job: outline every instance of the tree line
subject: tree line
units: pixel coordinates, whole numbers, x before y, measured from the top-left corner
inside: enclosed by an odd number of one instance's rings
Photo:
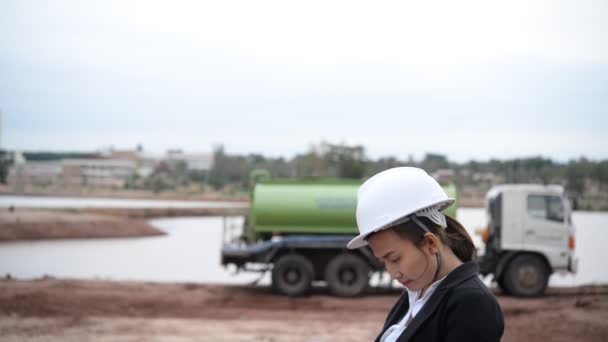
[[[256,177],[273,178],[343,178],[363,180],[383,170],[397,166],[410,166],[421,167],[431,174],[441,170],[447,170],[455,184],[460,187],[470,187],[484,192],[492,185],[514,183],[562,184],[573,199],[601,198],[608,207],[608,160],[592,160],[582,157],[564,162],[558,162],[549,158],[539,157],[518,158],[506,160],[492,159],[485,161],[472,160],[460,163],[449,160],[447,156],[435,153],[427,153],[420,161],[413,158],[401,159],[393,157],[383,157],[375,159],[368,157],[364,146],[358,145],[335,144],[323,141],[309,147],[306,152],[297,154],[293,158],[269,157],[257,153],[247,154],[228,153],[222,145],[216,146],[213,151],[213,165],[209,171],[188,171],[184,165],[167,165],[161,162],[153,174],[149,178],[140,182],[145,188],[150,187],[162,191],[170,191],[177,184],[199,184],[219,190],[227,187],[239,191],[248,191]],[[83,158],[90,157],[94,154],[76,153],[27,153],[26,160],[47,160],[78,157]],[[0,181],[5,182],[8,169],[12,161],[7,151],[0,151]]]
[[[228,154],[221,145],[214,149],[214,163],[207,179],[209,184],[219,189],[228,184],[238,184],[245,189],[249,185],[251,172],[257,169],[267,170],[274,178],[341,178],[364,179],[383,170],[397,166],[413,166],[420,167],[431,173],[441,170],[452,170],[453,178],[457,185],[479,185],[484,182],[491,186],[497,183],[523,183],[556,184],[564,185],[567,191],[573,195],[580,196],[591,190],[605,193],[608,185],[608,160],[593,161],[583,157],[565,162],[556,162],[549,158],[537,157],[521,158],[506,160],[492,159],[488,161],[471,161],[460,163],[451,161],[444,154],[428,153],[420,160],[416,160],[410,156],[406,161],[391,157],[372,159],[366,156],[365,147],[358,145],[352,146],[322,142],[310,147],[307,152],[298,154],[290,159],[280,158],[267,158],[260,154],[239,155],[235,154]]]

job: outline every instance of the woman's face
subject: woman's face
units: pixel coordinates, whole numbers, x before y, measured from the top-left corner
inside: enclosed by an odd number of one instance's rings
[[[436,270],[435,258],[431,253],[431,249],[424,246],[418,247],[411,241],[400,237],[396,232],[391,229],[385,229],[373,235],[369,238],[368,243],[376,257],[384,264],[387,271],[391,277],[412,291],[418,291],[431,283]]]

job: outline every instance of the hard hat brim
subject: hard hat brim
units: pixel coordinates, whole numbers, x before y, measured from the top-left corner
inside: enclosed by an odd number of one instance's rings
[[[376,229],[366,233],[360,234],[347,243],[347,249],[355,249],[363,247],[368,245],[366,238],[371,234],[382,230],[387,229],[393,226],[393,223],[389,223],[389,224],[379,227]],[[439,203],[433,204],[438,206],[438,210],[441,212],[455,203],[455,199],[449,198]],[[413,214],[410,213],[393,221],[395,222],[406,216]],[[424,209],[425,208],[420,208],[417,210],[413,212]]]

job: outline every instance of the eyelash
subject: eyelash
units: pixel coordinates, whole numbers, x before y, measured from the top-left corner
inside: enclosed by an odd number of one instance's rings
[[[388,262],[392,263],[396,263],[400,261],[401,259],[401,257],[398,257],[392,260],[388,260]],[[381,260],[379,260],[379,263],[383,265],[385,268],[386,266],[386,262],[385,262]]]

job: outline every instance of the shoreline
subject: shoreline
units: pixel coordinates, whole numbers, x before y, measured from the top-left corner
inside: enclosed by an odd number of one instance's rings
[[[123,218],[107,215],[88,213],[79,213],[64,211],[40,210],[33,210],[3,211],[0,217],[0,242],[11,242],[45,240],[70,239],[117,238],[158,236],[166,235],[164,232],[150,225],[144,219]]]
[[[143,237],[158,236],[167,234],[147,223],[148,219],[167,217],[218,216],[237,216],[246,214],[248,208],[28,208],[20,208],[0,208],[0,243],[7,242],[45,240]]]
[[[200,201],[221,202],[249,203],[249,197],[233,197],[217,195],[203,195],[199,194],[191,195],[171,193],[164,194],[117,192],[97,192],[93,194],[89,194],[66,192],[67,193],[57,192],[28,192],[22,193],[11,191],[0,191],[0,196],[44,197],[55,197],[83,199],[98,199],[147,200],[170,201],[172,200],[194,202]],[[484,208],[484,198],[458,198],[460,208]]]
[[[19,192],[0,189],[0,196],[12,196],[35,197],[53,197],[76,198],[109,199],[140,200],[151,200],[168,201],[173,200],[186,201],[190,201],[194,202],[199,201],[222,202],[249,202],[248,198],[236,196],[226,196],[218,194],[209,195],[201,194],[158,193],[146,192],[112,191],[101,191],[97,190],[93,193],[71,192],[61,192],[55,191],[51,192],[39,191],[31,191]]]

